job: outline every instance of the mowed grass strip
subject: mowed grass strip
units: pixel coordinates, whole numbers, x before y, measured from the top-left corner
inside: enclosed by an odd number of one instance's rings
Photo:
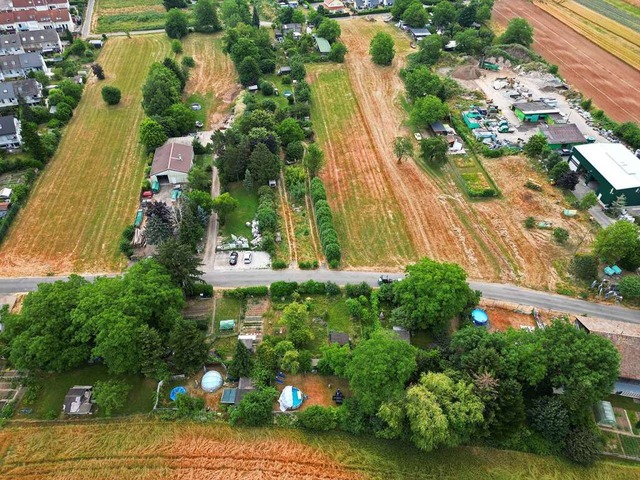
[[[25,209],[20,213],[0,251],[0,274],[17,276],[77,272],[108,272],[120,270],[125,262],[118,249],[119,237],[125,226],[133,222],[145,163],[144,152],[138,141],[138,129],[144,115],[141,105],[141,88],[152,62],[162,59],[169,49],[169,44],[164,35],[109,39],[97,60],[104,68],[107,79],[101,82],[91,79],[69,125],[65,130],[57,154],[47,166],[35,187]],[[118,106],[108,107],[101,98],[101,88],[106,85],[114,85],[122,90],[122,101]]]
[[[307,66],[312,82],[312,117],[319,143],[326,155],[327,163],[321,175],[326,184],[328,196],[334,218],[334,223],[343,251],[343,263],[348,266],[381,265],[385,263],[394,266],[415,257],[415,250],[408,236],[400,206],[393,194],[391,184],[380,180],[384,178],[379,172],[375,156],[380,154],[369,140],[366,125],[367,120],[361,115],[345,66]]]

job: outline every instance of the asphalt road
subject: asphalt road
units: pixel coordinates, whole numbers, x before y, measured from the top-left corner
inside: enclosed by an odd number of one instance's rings
[[[610,304],[599,304],[545,292],[537,291],[512,285],[470,281],[471,288],[482,291],[485,298],[564,312],[640,324],[640,311]],[[215,287],[226,288],[244,286],[266,285],[279,280],[303,282],[307,280],[330,281],[340,284],[366,282],[373,286],[376,285],[380,272],[317,270],[313,271],[295,270],[214,271],[206,266],[203,279]],[[0,295],[32,291],[39,283],[56,281],[67,277],[33,277],[29,278],[0,278]],[[401,276],[397,274],[389,274],[392,278]],[[91,281],[96,276],[86,276]]]
[[[85,13],[85,15],[83,18],[83,22],[81,30],[81,35],[84,40],[91,34],[90,30],[92,17],[95,4],[95,0],[89,0]]]

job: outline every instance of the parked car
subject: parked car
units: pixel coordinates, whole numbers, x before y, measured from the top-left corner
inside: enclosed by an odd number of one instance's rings
[[[414,133],[414,136],[418,142],[419,141],[422,140],[422,135],[419,133]]]
[[[244,264],[251,264],[252,260],[252,253],[250,252],[246,253],[245,252],[244,258],[243,260]]]
[[[238,260],[238,252],[234,251],[230,254],[229,263],[231,265],[236,265]]]
[[[196,121],[195,124],[196,127],[199,128],[203,128],[204,125],[203,122],[199,121]]]
[[[571,154],[571,149],[563,148],[562,150],[561,148],[560,155],[563,156],[570,156]]]
[[[192,110],[197,111],[198,111],[202,109],[202,106],[198,103],[192,103],[191,106]]]
[[[381,275],[378,280],[378,285],[387,284],[394,282],[392,281],[394,280],[387,275]]]

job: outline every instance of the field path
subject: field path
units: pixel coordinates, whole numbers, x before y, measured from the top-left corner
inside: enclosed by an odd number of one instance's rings
[[[525,0],[496,0],[493,10],[494,19],[504,27],[511,18],[520,17],[527,19],[534,28],[534,50],[550,62],[558,65],[562,76],[571,84],[589,98],[611,118],[620,122],[629,121],[640,122],[640,72],[604,50],[530,2]]]
[[[91,77],[73,119],[65,130],[57,153],[47,166],[34,188],[25,208],[20,212],[0,250],[0,274],[6,276],[31,275],[77,272],[103,272],[119,270],[124,266],[123,258],[118,249],[118,241],[123,228],[133,221],[145,163],[144,153],[138,142],[138,129],[144,115],[141,106],[141,87],[151,63],[162,58],[168,51],[168,42],[162,36],[138,36],[140,37],[110,39],[103,48],[97,60],[104,68],[107,79],[101,82]],[[103,85],[114,85],[122,90],[122,101],[117,107],[107,107],[100,96]]]

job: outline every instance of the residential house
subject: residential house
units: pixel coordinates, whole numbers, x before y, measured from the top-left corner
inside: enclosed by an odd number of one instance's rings
[[[0,149],[11,150],[21,148],[21,129],[19,120],[13,116],[2,116],[0,119]]]
[[[63,413],[70,415],[83,415],[90,414],[93,403],[91,401],[92,393],[92,386],[72,386],[67,393],[63,405]]]
[[[342,13],[346,12],[346,8],[344,3],[340,0],[325,0],[322,4],[325,10],[326,10],[330,13]]]
[[[21,32],[19,35],[21,45],[24,52],[55,53],[62,53],[63,49],[62,43],[59,34],[54,29],[48,29],[46,30],[36,30],[25,32]]]
[[[276,40],[281,41],[288,35],[291,34],[294,39],[298,40],[301,36],[303,32],[303,25],[298,23],[292,23],[288,24],[284,24],[279,28],[274,29],[274,33]]]
[[[619,379],[614,386],[614,394],[640,399],[640,325],[627,322],[614,321],[582,316],[576,316],[574,320],[575,326],[590,333],[604,337],[610,340],[619,352],[621,360],[620,365]]]
[[[20,98],[28,105],[32,105],[40,103],[42,99],[42,85],[34,79],[27,79],[8,82],[0,82],[0,108],[13,107],[17,106]]]
[[[193,165],[194,153],[192,146],[179,143],[169,142],[162,146],[156,149],[151,167],[150,178],[151,182],[178,184],[188,183],[188,174]]]
[[[59,9],[40,11],[33,9],[17,11],[0,12],[0,31],[9,32],[51,29],[61,32],[67,30],[73,30],[74,26],[70,13],[68,9]]]
[[[0,0],[0,11],[16,11],[33,9],[39,11],[44,11],[58,9],[70,9],[70,4],[68,0]]]
[[[31,71],[41,71],[48,75],[50,72],[42,56],[37,53],[22,53],[24,54],[8,55],[0,57],[0,81],[4,81],[8,79],[26,78]]]
[[[20,36],[16,33],[10,33],[6,34],[0,35],[0,56],[11,55],[22,53],[25,53],[21,43]]]

